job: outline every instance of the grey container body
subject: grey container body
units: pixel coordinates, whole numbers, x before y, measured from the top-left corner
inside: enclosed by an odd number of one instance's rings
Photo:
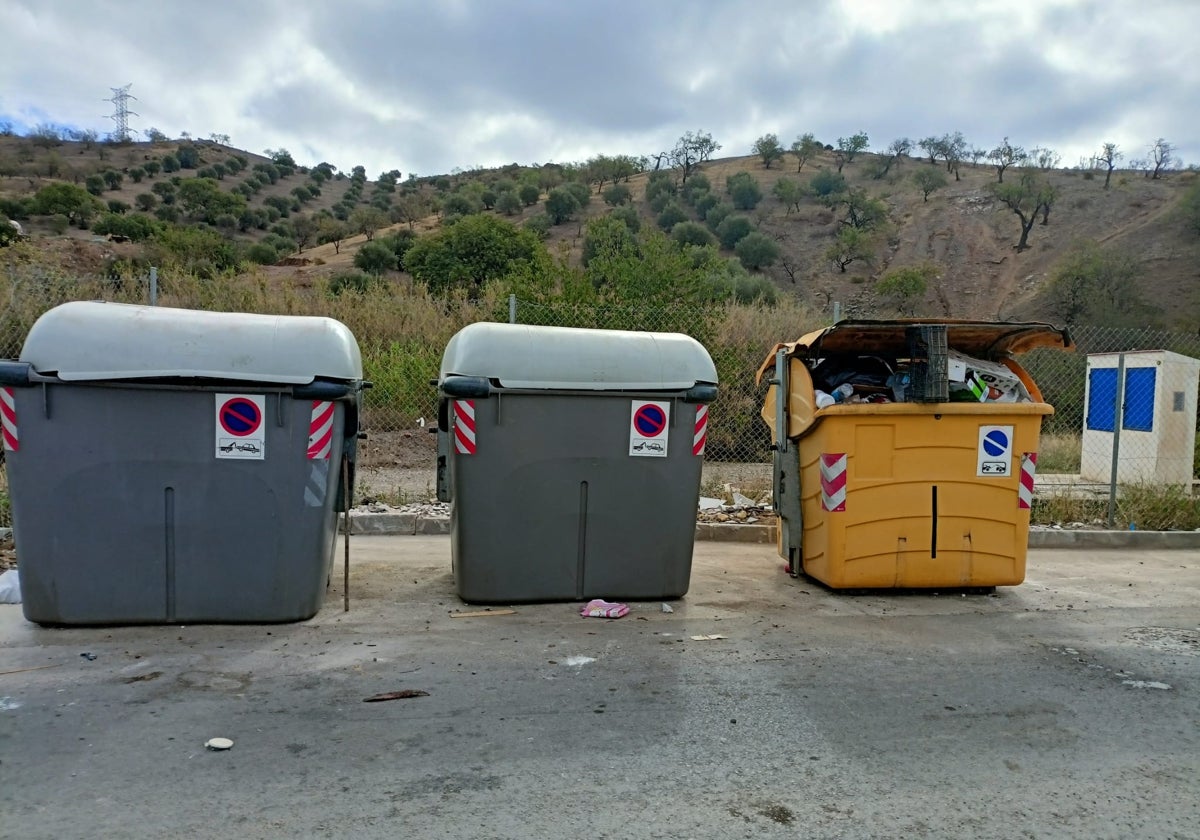
[[[629,455],[632,394],[617,392],[570,393],[502,393],[472,400],[475,413],[475,453],[462,455],[452,443],[449,458],[453,503],[451,522],[453,569],[459,597],[471,603],[501,603],[592,599],[669,599],[683,596],[689,588],[702,457],[692,453],[697,406],[669,396],[648,394],[644,398],[671,403],[666,457],[637,457]]]
[[[616,598],[633,600],[681,597],[689,586],[707,407],[716,394],[717,373],[707,350],[687,335],[486,323],[465,326],[447,344],[439,374],[439,498],[452,502],[452,561],[458,593],[465,601],[487,603]]]
[[[341,462],[348,402],[333,402],[332,450],[327,459],[308,460],[308,443],[314,400],[293,398],[291,391],[239,382],[210,387],[158,387],[130,384],[42,384],[12,388],[20,448],[6,453],[25,617],[41,624],[103,624],[291,621],[311,617],[322,605],[332,563]],[[216,393],[265,394],[262,460],[216,459]]]

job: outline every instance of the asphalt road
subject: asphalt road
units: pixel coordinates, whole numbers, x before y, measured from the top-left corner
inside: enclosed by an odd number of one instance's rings
[[[622,620],[580,618],[575,604],[516,606],[516,614],[453,618],[469,608],[454,596],[447,537],[354,537],[350,612],[343,613],[339,574],[324,609],[311,621],[290,625],[48,629],[25,623],[18,607],[0,606],[0,838],[173,837],[686,838],[793,837],[1200,838],[1200,551],[1032,551],[1026,584],[989,595],[952,593],[843,595],[785,575],[770,546],[698,542],[691,593],[665,614],[658,602],[640,604]],[[365,704],[367,696],[408,688],[429,695]],[[214,735],[235,741],[227,753],[203,748]]]

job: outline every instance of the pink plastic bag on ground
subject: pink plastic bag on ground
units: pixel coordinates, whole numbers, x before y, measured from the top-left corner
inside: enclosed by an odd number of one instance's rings
[[[625,604],[609,602],[599,599],[593,599],[581,608],[580,614],[584,617],[599,617],[616,619],[625,616],[629,611],[629,607]]]

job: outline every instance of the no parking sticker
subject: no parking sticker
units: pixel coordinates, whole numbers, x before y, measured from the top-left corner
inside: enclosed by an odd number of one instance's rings
[[[670,402],[664,402],[632,400],[629,456],[666,457],[668,443]]]
[[[980,426],[977,453],[977,477],[1008,477],[1011,473],[1013,433],[1013,426]]]
[[[263,424],[266,396],[258,395],[215,394],[215,457],[221,459],[265,460],[265,434]]]

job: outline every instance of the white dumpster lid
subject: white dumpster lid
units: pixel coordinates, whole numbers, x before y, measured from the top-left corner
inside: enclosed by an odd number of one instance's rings
[[[475,323],[459,331],[446,346],[439,375],[439,383],[452,375],[481,377],[498,381],[502,387],[529,389],[614,390],[683,390],[700,383],[717,384],[717,372],[708,351],[696,340],[680,333],[660,333],[487,323]]]
[[[69,381],[176,377],[205,378],[304,385],[319,377],[347,380],[362,379],[361,353],[351,331],[343,324],[331,318],[225,313],[100,302],[69,302],[46,312],[32,325],[19,360],[30,363],[36,372]]]

